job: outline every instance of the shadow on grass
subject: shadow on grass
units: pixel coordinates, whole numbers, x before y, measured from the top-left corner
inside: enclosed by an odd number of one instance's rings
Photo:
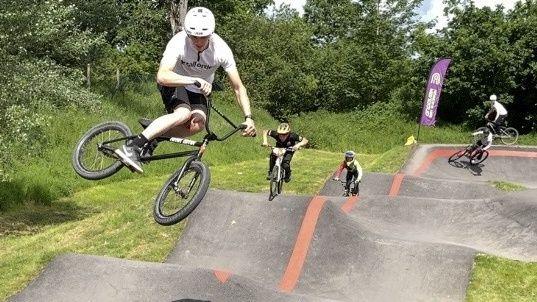
[[[81,220],[94,213],[90,209],[84,208],[67,201],[58,201],[48,205],[44,205],[28,203],[9,211],[0,213],[0,236],[15,235],[28,235],[36,233],[46,227],[68,222]]]

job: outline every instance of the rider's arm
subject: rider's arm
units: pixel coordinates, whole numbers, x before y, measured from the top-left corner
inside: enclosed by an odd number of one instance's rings
[[[268,136],[269,130],[263,130],[263,146],[267,146],[268,144],[268,138],[267,140]]]
[[[362,178],[363,174],[362,168],[361,167],[357,160],[355,159],[354,165],[355,163],[358,173],[357,182],[360,182]]]
[[[174,65],[161,65],[157,73],[157,83],[163,86],[171,87],[175,87],[189,85],[194,84],[197,79],[192,77],[184,76],[178,74],[174,72]]]
[[[344,168],[346,168],[346,166],[345,162],[343,162],[339,165],[338,169],[335,174],[334,178],[339,178]]]
[[[247,91],[242,82],[237,69],[236,68],[232,68],[226,71],[231,84],[231,86],[235,94],[236,99],[240,106],[245,116],[245,120],[244,124],[248,127],[244,130],[244,134],[251,136],[255,134],[255,125],[252,117],[249,99],[247,93]]]
[[[480,131],[473,132],[472,135],[474,136],[479,135],[485,133],[483,131],[479,130]]]
[[[492,120],[491,116],[494,112],[495,111],[494,108],[492,108],[486,113],[485,118],[488,121],[492,121],[493,119]]]
[[[490,148],[492,146],[493,136],[491,132],[490,131],[487,137],[486,143],[482,148],[482,150],[486,150]]]
[[[304,137],[300,137],[301,139],[298,143],[294,145],[294,149],[297,150],[302,147],[306,145],[309,141],[305,138]]]
[[[184,41],[185,37],[181,34],[176,34],[168,43],[166,49],[163,54],[157,74],[157,83],[164,86],[171,87],[175,87],[188,85],[195,84],[196,78],[180,75],[174,72],[175,67],[177,63],[184,55],[181,51],[181,49],[184,49]]]

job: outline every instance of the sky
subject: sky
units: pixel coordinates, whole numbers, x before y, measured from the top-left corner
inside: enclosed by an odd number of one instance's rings
[[[447,18],[443,14],[444,5],[442,0],[424,0],[421,6],[418,11],[423,21],[429,21],[437,18],[437,24],[435,28],[438,29],[445,27],[447,24]],[[506,9],[511,9],[518,0],[474,0],[474,2],[477,7],[481,7],[485,6],[494,7],[499,4],[503,4]],[[297,9],[300,13],[304,12],[302,8],[306,1],[307,0],[275,0],[276,6],[278,6],[283,3],[288,4],[293,8]]]

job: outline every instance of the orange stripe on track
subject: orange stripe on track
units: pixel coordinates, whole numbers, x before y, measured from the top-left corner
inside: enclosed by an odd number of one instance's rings
[[[226,283],[232,274],[229,272],[217,270],[213,270],[213,272],[216,278],[222,283]]]
[[[281,291],[289,293],[295,288],[301,273],[315,229],[318,218],[326,200],[326,198],[322,196],[316,196],[310,201],[301,225],[294,248],[285,272],[280,282],[279,287]]]
[[[434,160],[440,157],[449,157],[456,152],[460,150],[460,149],[461,148],[457,149],[453,148],[455,149],[437,149],[427,155],[427,157],[422,162],[418,169],[416,169],[413,173],[414,176],[419,176],[427,170]]]
[[[341,207],[341,209],[343,212],[348,214],[352,209],[359,199],[359,196],[349,196],[346,201]]]
[[[489,156],[495,156],[514,157],[520,157],[533,158],[537,158],[537,152],[519,151],[499,150],[489,150]]]
[[[388,195],[394,197],[392,196],[397,196],[399,193],[400,188],[405,174],[401,173],[396,173],[398,174],[394,175],[393,181]]]

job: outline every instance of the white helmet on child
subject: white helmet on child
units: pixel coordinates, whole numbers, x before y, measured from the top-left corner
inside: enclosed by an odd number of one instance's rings
[[[215,19],[213,13],[208,9],[204,7],[194,7],[188,11],[185,17],[184,24],[184,29],[188,35],[193,36],[199,37],[203,37],[208,36],[214,33],[215,27]]]
[[[349,162],[354,160],[355,156],[355,152],[350,150],[344,153],[345,157],[345,161]]]
[[[490,95],[490,99],[489,97],[490,101],[492,101],[493,102],[497,100],[497,96],[494,94]]]

